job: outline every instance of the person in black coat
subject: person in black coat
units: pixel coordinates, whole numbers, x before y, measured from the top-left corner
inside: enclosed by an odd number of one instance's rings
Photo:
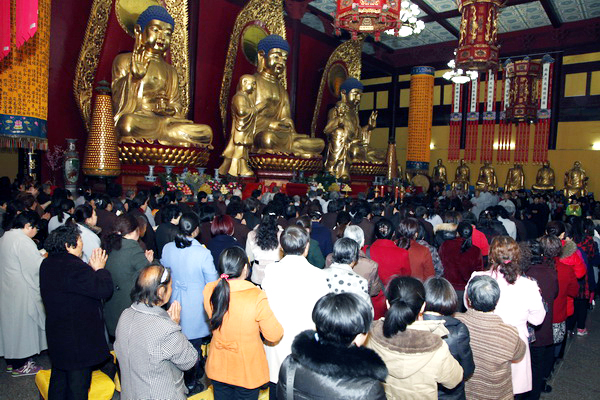
[[[244,248],[236,239],[233,235],[234,233],[234,221],[232,217],[228,215],[219,215],[214,218],[211,224],[211,233],[213,237],[211,241],[206,246],[211,252],[215,265],[219,265],[219,259],[222,252],[226,249],[233,247],[237,247]]]
[[[475,368],[470,343],[470,336],[468,328],[461,321],[451,316],[457,311],[458,305],[458,299],[455,291],[449,281],[444,278],[439,278],[431,277],[424,283],[426,294],[426,302],[425,311],[423,315],[424,320],[441,320],[445,321],[445,326],[450,333],[443,339],[447,344],[452,355],[459,363],[463,369],[463,381],[453,389],[448,389],[438,384],[438,398],[441,399],[465,400],[464,382],[473,374]]]
[[[311,219],[312,223],[311,224],[310,237],[318,242],[321,251],[323,255],[327,255],[333,253],[333,244],[330,230],[321,224],[320,221],[323,214],[317,210],[313,210],[310,214]]]
[[[383,383],[387,376],[388,372],[384,362],[374,351],[362,346],[372,321],[372,310],[370,305],[355,293],[344,293],[338,294],[330,293],[321,298],[313,309],[312,318],[316,326],[316,332],[311,330],[300,333],[295,339],[292,345],[292,353],[284,361],[280,370],[277,388],[277,399],[282,400],[334,399],[355,400],[382,400],[386,399]]]
[[[149,201],[149,196],[147,191],[142,190],[136,194],[132,202],[132,206],[128,212],[137,218],[143,218],[146,222],[147,228],[141,239],[145,245],[146,250],[151,250],[155,253],[157,253],[157,248],[156,243],[155,232],[148,220],[147,216],[145,214]]]
[[[81,260],[83,245],[78,228],[72,224],[58,228],[50,234],[45,243],[45,248],[50,255],[42,262],[40,269],[40,290],[46,313],[46,332],[49,356],[52,364],[52,371],[48,394],[50,399],[87,399],[93,370],[107,360],[110,356],[104,333],[104,322],[102,316],[102,301],[110,298],[113,292],[113,283],[110,272],[104,269],[107,258],[105,251],[101,249],[94,249],[88,265]]]
[[[176,235],[180,232],[178,226],[182,213],[179,207],[174,204],[169,204],[162,209],[161,216],[162,220],[160,221],[155,233],[157,248],[157,253],[156,258],[159,259],[162,257],[162,250],[165,245],[175,240]]]

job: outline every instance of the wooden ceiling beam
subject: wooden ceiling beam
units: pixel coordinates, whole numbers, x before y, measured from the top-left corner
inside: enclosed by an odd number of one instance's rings
[[[562,24],[562,23],[554,6],[549,0],[540,0],[540,2],[551,23],[554,28],[560,28]]]
[[[435,10],[422,0],[412,0],[412,3],[416,4],[422,10],[427,14],[436,17],[434,20],[438,23],[454,36],[459,39],[459,31],[446,20],[441,18],[437,17],[439,14],[435,12]]]

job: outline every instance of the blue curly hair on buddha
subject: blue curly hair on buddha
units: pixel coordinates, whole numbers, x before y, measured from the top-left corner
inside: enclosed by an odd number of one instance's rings
[[[175,21],[174,20],[167,10],[163,7],[154,5],[148,7],[145,11],[140,14],[137,20],[137,24],[141,27],[142,31],[144,30],[151,20],[158,20],[170,24],[174,29],[175,25]]]
[[[265,55],[269,53],[270,50],[275,49],[280,49],[284,50],[289,53],[290,49],[289,43],[282,37],[278,35],[273,34],[267,36],[259,41],[257,51],[264,51]]]
[[[340,87],[340,91],[344,91],[344,92],[348,93],[353,89],[358,89],[362,91],[364,88],[364,86],[358,79],[351,77],[345,80]]]

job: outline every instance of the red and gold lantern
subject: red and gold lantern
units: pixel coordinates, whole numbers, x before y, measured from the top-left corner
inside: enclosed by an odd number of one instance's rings
[[[506,2],[506,0],[458,0],[458,9],[462,15],[461,19],[459,43],[456,56],[456,67],[465,70],[471,70],[486,71],[490,69],[495,71],[498,66],[498,28],[499,10]]]
[[[506,106],[506,117],[509,121],[516,122],[531,122],[536,120],[538,105],[538,86],[541,70],[541,61],[532,61],[528,56],[524,59],[507,63],[505,67],[505,71],[506,77],[510,79],[508,103]]]
[[[392,31],[395,36],[407,36],[413,33],[419,33],[424,27],[424,23],[416,21],[416,16],[420,11],[417,6],[411,4],[407,7],[403,7],[401,0],[337,0],[337,9],[334,22],[337,36],[341,34],[341,29],[348,30],[351,34],[353,39],[357,39],[359,33],[373,34],[376,41],[380,40],[381,32],[386,31]]]

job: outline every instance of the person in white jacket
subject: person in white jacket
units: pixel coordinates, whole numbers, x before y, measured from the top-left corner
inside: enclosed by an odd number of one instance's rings
[[[264,345],[269,366],[271,390],[275,394],[280,368],[284,360],[291,352],[291,346],[294,339],[302,331],[315,328],[312,318],[312,312],[315,304],[320,298],[328,293],[329,289],[324,271],[314,267],[306,259],[309,250],[310,238],[306,230],[299,226],[288,226],[281,235],[280,243],[285,255],[281,260],[266,267],[262,287],[266,292],[269,303],[277,319],[283,327],[284,333],[281,342]]]
[[[101,240],[94,230],[96,230],[97,216],[95,211],[89,204],[84,204],[76,207],[75,211],[71,219],[78,226],[83,244],[82,260],[87,263],[91,256],[93,250],[101,247]]]

